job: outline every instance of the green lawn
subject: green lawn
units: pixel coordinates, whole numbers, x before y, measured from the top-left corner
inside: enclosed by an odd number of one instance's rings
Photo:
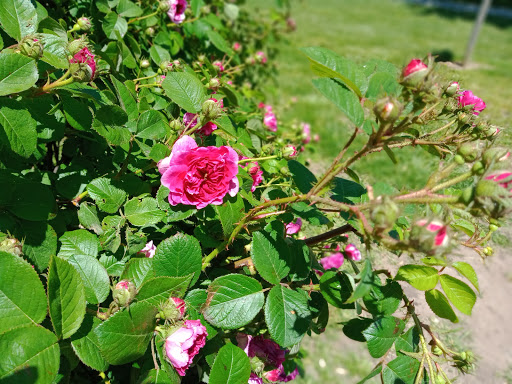
[[[335,156],[351,132],[351,128],[339,110],[312,87],[311,80],[314,76],[310,70],[306,57],[299,51],[299,47],[320,46],[328,48],[359,63],[363,63],[370,58],[384,59],[401,66],[407,63],[411,58],[422,57],[429,53],[444,52],[450,54],[454,61],[461,61],[473,26],[473,18],[447,13],[433,12],[421,6],[414,6],[398,0],[323,0],[294,1],[292,15],[297,24],[297,31],[288,36],[288,41],[279,44],[280,53],[276,60],[278,87],[269,87],[269,94],[275,104],[282,105],[294,96],[299,100],[279,116],[285,120],[295,119],[311,123],[313,132],[319,134],[321,139],[316,152],[309,155],[315,162],[324,161]],[[488,104],[483,116],[491,118],[494,123],[508,128],[508,121],[511,115],[512,85],[511,65],[512,51],[512,23],[506,28],[495,23],[487,23],[482,29],[473,56],[473,63],[469,69],[455,70],[442,65],[442,70],[449,79],[458,80],[465,89],[470,89]],[[367,180],[371,182],[393,178],[398,184],[415,187],[422,184],[433,164],[429,156],[421,151],[408,149],[398,154],[399,164],[395,167],[384,153],[376,154],[364,159],[356,169],[368,175]],[[512,141],[512,134],[506,129],[501,140],[509,146]],[[262,8],[273,3],[273,0],[262,0],[253,6]],[[410,169],[419,170],[411,174]]]

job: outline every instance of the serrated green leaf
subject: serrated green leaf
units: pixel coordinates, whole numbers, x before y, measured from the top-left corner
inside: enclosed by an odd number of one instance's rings
[[[107,298],[110,293],[110,280],[107,272],[103,265],[95,258],[85,255],[73,255],[66,258],[67,260],[79,273],[83,283],[85,295],[85,299],[92,304],[98,304],[103,302]]]
[[[33,2],[29,0],[2,0],[2,5],[0,9],[0,23],[5,31],[15,40],[20,41],[24,36],[36,32],[37,28],[37,16],[36,9]]]
[[[108,368],[108,364],[101,354],[99,347],[99,344],[97,336],[94,332],[95,328],[99,326],[102,322],[98,317],[86,314],[80,328],[78,330],[71,338],[71,345],[75,353],[84,364],[98,371],[103,372]]]
[[[408,356],[401,355],[390,362],[387,365],[383,370],[383,375],[384,384],[413,384],[420,368],[420,362],[413,358]],[[425,384],[429,383],[428,376],[424,370],[424,376],[420,383]]]
[[[59,257],[66,258],[83,255],[95,258],[98,256],[99,246],[99,242],[97,236],[83,229],[66,232],[59,238],[61,245],[58,255]]]
[[[420,260],[425,264],[429,266],[447,266],[447,264],[445,260],[439,258],[433,257],[427,257]]]
[[[34,265],[37,271],[42,272],[47,268],[51,257],[56,255],[57,251],[57,235],[54,229],[45,222],[36,222],[22,221],[23,235],[17,238],[24,238],[23,247],[23,252],[28,261]]]
[[[159,112],[154,110],[150,110],[142,113],[139,118],[137,124],[137,132],[136,136],[142,138],[155,140],[164,138],[167,132],[168,128],[168,124],[164,116]]]
[[[182,298],[189,286],[192,275],[189,275],[184,277],[171,277],[163,276],[154,278],[147,281],[141,286],[137,296],[137,302],[145,302],[155,306],[157,306],[171,297],[175,297]]]
[[[134,3],[129,0],[120,0],[118,4],[116,9],[120,16],[129,18],[141,16],[143,14],[143,10],[138,6]]]
[[[40,40],[44,47],[43,54],[41,60],[47,63],[56,68],[63,69],[69,69],[69,63],[67,49],[67,39],[68,38],[64,39],[60,36],[52,34],[39,34]]]
[[[97,211],[96,206],[88,202],[80,203],[80,207],[78,211],[78,218],[82,226],[95,232],[96,234],[101,235],[103,232]]]
[[[398,96],[400,93],[402,88],[398,82],[396,76],[385,72],[377,72],[371,76],[366,93],[365,97],[375,102],[379,97],[387,95],[388,96]]]
[[[79,329],[84,317],[86,303],[84,289],[80,275],[70,263],[65,260],[58,257],[51,258],[48,275],[48,285],[47,290],[49,306],[49,312],[56,335],[61,339],[65,339],[71,336]]]
[[[398,356],[400,355],[400,351],[414,353],[419,351],[419,342],[420,344],[419,336],[419,332],[416,326],[411,326],[409,330],[396,339],[395,344],[395,348]]]
[[[149,197],[145,197],[141,199],[135,198],[128,201],[125,205],[125,216],[133,225],[138,226],[146,226],[155,224],[161,221],[166,214],[161,210],[158,207],[156,199]]]
[[[452,304],[459,310],[464,314],[471,315],[472,309],[476,301],[476,295],[472,289],[465,283],[460,280],[455,278],[448,275],[442,274],[440,278],[441,285],[446,295]]]
[[[98,343],[101,353],[110,364],[117,365],[125,364],[143,356],[147,349],[155,328],[156,322],[155,316],[157,312],[157,308],[145,303],[133,303],[128,309],[118,312],[97,327],[94,331],[98,339]]]
[[[321,293],[326,300],[333,306],[346,309],[354,308],[354,304],[344,304],[349,299],[353,292],[353,288],[348,277],[344,272],[326,271],[322,276],[320,280],[320,285]]]
[[[357,383],[358,384],[363,384],[365,383],[372,378],[378,375],[382,370],[382,365],[379,364],[379,365],[374,368],[367,376]]]
[[[290,257],[288,245],[286,244],[285,239],[278,234],[274,236],[266,232],[255,232],[253,235],[253,240],[251,248],[251,257],[256,268],[261,276],[271,284],[279,284],[282,279],[287,276],[290,270]]]
[[[295,184],[296,184],[298,189],[303,193],[308,193],[317,181],[317,180],[313,173],[303,165],[297,161],[293,160],[288,161],[288,166]]]
[[[130,131],[125,126],[128,121],[128,115],[122,108],[116,105],[106,105],[99,108],[96,112],[92,126],[93,129],[106,139],[109,144],[114,145],[120,145],[128,143],[131,137]]]
[[[221,222],[224,236],[227,239],[231,234],[236,225],[245,214],[245,208],[243,200],[241,196],[238,194],[234,197],[230,197],[221,205],[215,205],[214,208],[218,215]]]
[[[161,46],[157,44],[153,44],[149,51],[150,52],[150,56],[154,63],[159,66],[162,62],[169,61],[171,60],[171,56],[168,50]]]
[[[137,381],[137,384],[180,384],[181,381],[179,377],[180,376],[171,378],[165,369],[151,369]]]
[[[415,288],[419,290],[429,290],[435,288],[439,280],[438,269],[429,266],[409,265],[405,265],[400,267],[395,278],[395,280],[403,281],[407,282]]]
[[[108,38],[112,40],[118,40],[118,35],[120,39],[125,35],[128,29],[128,25],[125,19],[116,13],[114,12],[110,12],[103,18],[102,23],[102,28]]]
[[[385,286],[377,286],[372,289],[368,295],[363,298],[366,307],[374,317],[381,315],[392,315],[398,308],[403,296],[403,292],[399,283],[395,281],[389,281]]]
[[[210,41],[216,48],[225,53],[231,56],[235,53],[234,52],[226,40],[220,34],[215,31],[211,30],[209,30],[208,29],[207,36]]]
[[[59,368],[60,348],[57,342],[57,338],[53,333],[42,327],[38,326],[28,326],[26,327],[18,328],[5,333],[0,337],[0,350],[5,352],[0,354],[0,380],[2,383],[29,384],[52,384],[57,375]]]
[[[447,319],[454,323],[458,323],[458,318],[451,306],[448,300],[443,293],[436,289],[425,291],[425,298],[427,303],[433,312],[438,316],[442,318]]]
[[[367,345],[371,356],[375,358],[381,358],[389,350],[395,341],[401,334],[406,324],[401,319],[390,316],[386,316],[378,319],[374,322],[366,329],[362,333],[367,341]]]
[[[203,102],[207,99],[206,90],[204,86],[196,76],[189,73],[181,72],[172,72],[167,75],[162,84],[165,93],[171,100],[177,104],[187,112],[195,113],[201,110]]]
[[[349,299],[345,303],[352,303],[368,294],[375,285],[375,276],[372,269],[370,260],[366,258],[364,267],[360,274],[360,280]]]
[[[116,187],[111,184],[111,180],[106,178],[97,178],[87,185],[87,190],[89,194],[94,200],[100,209],[108,213],[116,213],[117,211],[124,202],[126,198],[126,194],[123,190]]]
[[[196,282],[201,271],[202,263],[202,254],[201,247],[197,239],[188,235],[179,233],[174,236],[164,240],[157,247],[155,255],[153,259],[153,269],[156,276],[182,277],[190,274],[194,275],[191,282],[191,286]]]
[[[42,284],[37,274],[31,266],[21,258],[10,253],[4,252],[0,252],[0,330],[0,334],[11,329],[22,326],[41,323],[46,317],[46,312],[47,304],[45,292]]]
[[[117,251],[121,244],[121,230],[124,225],[126,221],[124,217],[118,216],[106,216],[102,221],[102,228],[103,234],[99,236],[100,243],[103,249],[109,250],[113,253],[117,252]]]
[[[309,328],[311,321],[311,314],[308,303],[308,297],[302,293],[292,290],[280,285],[276,285],[269,292],[265,305],[265,319],[271,336],[281,347],[289,347],[301,341]]]
[[[242,327],[252,321],[262,308],[264,301],[264,297],[261,284],[254,279],[247,276],[236,274],[229,274],[216,279],[208,286],[208,298],[202,310],[203,315],[207,321],[215,326],[230,329],[234,329]]]
[[[29,111],[22,109],[18,106],[15,106],[11,100],[3,100],[0,104],[0,124],[3,128],[4,132],[0,131],[0,147],[5,146],[13,152],[25,158],[30,157],[36,151],[37,139],[36,121],[32,117]],[[1,62],[2,56],[0,54],[0,72],[4,69]],[[2,96],[2,85],[0,82],[0,96]]]
[[[121,275],[121,279],[127,279],[133,282],[137,288],[140,288],[143,283],[154,277],[153,266],[153,258],[132,258],[126,265],[124,270]]]
[[[479,291],[479,287],[478,278],[476,273],[473,267],[469,264],[465,262],[453,262],[452,267],[456,269],[461,275],[468,279],[475,288]]]
[[[248,355],[240,348],[232,344],[225,344],[218,352],[209,375],[209,384],[244,384],[248,382],[251,372],[251,366]]]
[[[115,88],[119,102],[121,106],[127,114],[129,122],[137,119],[138,113],[137,103],[135,98],[128,88],[125,84],[118,80],[114,76],[110,76],[111,80]]]

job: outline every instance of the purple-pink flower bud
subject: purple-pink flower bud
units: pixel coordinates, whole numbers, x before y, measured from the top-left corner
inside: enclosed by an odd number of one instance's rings
[[[402,74],[404,78],[421,71],[426,72],[426,71],[428,67],[423,63],[421,59],[412,59],[403,70]]]
[[[470,109],[473,111],[474,115],[477,115],[487,107],[484,101],[475,95],[469,90],[465,90],[458,99],[459,107],[463,108],[468,106],[472,106]]]
[[[180,314],[180,317],[183,317],[184,314],[186,309],[186,305],[185,301],[179,298],[175,297],[171,297],[171,299],[174,303]]]
[[[260,63],[265,64],[267,62],[267,58],[265,53],[262,51],[258,51],[257,53],[256,51],[255,57],[256,61]]]
[[[156,246],[153,243],[153,241],[149,241],[145,246],[139,253],[145,254],[144,255],[148,258],[153,258],[155,254],[156,250]]]
[[[219,72],[223,72],[224,71],[224,67],[222,63],[222,62],[217,60],[212,63],[212,65],[217,67]]]
[[[301,218],[296,218],[298,219],[294,222],[291,222],[287,224],[286,225],[286,234],[289,235],[295,234],[299,232],[300,231],[302,226],[302,222]]]
[[[434,239],[434,245],[438,247],[439,246],[445,246],[449,243],[449,238],[447,232],[447,226],[441,222],[436,220],[428,221],[424,219],[416,222],[417,225],[420,226],[425,227],[427,231],[431,232],[431,233],[435,234]]]
[[[345,255],[350,259],[354,261],[360,261],[362,258],[361,252],[358,249],[354,244],[347,244],[347,245],[344,250]]]
[[[340,268],[343,264],[344,260],[344,256],[341,252],[337,252],[329,256],[323,258],[319,260],[319,262],[323,267],[325,270],[332,269],[332,268],[336,269]]]
[[[233,45],[233,50],[237,52],[241,51],[242,47],[242,45],[238,42],[234,42]]]
[[[92,54],[87,47],[84,47],[74,55],[70,62],[71,63],[86,64],[91,72],[86,76],[83,78],[88,80],[87,81],[94,78],[95,73],[96,69],[96,63],[94,59],[95,55]]]
[[[248,168],[248,172],[252,178],[253,179],[253,183],[251,188],[251,192],[255,192],[256,186],[260,185],[263,180],[263,172],[260,167],[258,163],[259,162],[254,162],[250,164]]]

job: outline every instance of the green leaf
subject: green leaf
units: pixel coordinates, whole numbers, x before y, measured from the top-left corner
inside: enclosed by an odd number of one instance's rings
[[[37,16],[36,9],[33,2],[29,0],[2,0],[2,5],[0,9],[0,23],[5,31],[15,40],[20,41],[24,36],[36,32],[37,28]]]
[[[73,231],[65,232],[60,238],[61,245],[58,256],[64,258],[68,258],[74,256],[78,256],[82,255],[94,258],[98,257],[99,243],[97,236],[83,229]]]
[[[36,122],[28,111],[7,103],[4,100],[0,105],[0,124],[3,128],[4,132],[0,131],[0,146],[6,146],[15,153],[25,158],[29,157],[36,151],[37,141],[37,137]],[[1,54],[0,57],[0,72],[3,70],[1,61]],[[0,94],[2,86],[0,82]]]
[[[84,286],[85,298],[90,304],[98,304],[104,302],[110,293],[110,280],[107,272],[103,265],[95,258],[85,255],[73,255],[66,259],[79,273]]]
[[[385,152],[393,163],[394,164],[398,164],[398,160],[397,160],[395,155],[393,151],[387,145],[383,145],[383,146]]]
[[[369,259],[366,259],[364,267],[360,274],[360,281],[356,287],[350,298],[345,303],[352,303],[368,294],[375,285],[375,276],[372,269],[371,264]]]
[[[308,193],[317,181],[317,180],[314,174],[302,164],[294,160],[289,160],[288,165],[289,169],[292,174],[292,177],[294,182],[301,193]]]
[[[184,72],[172,72],[167,75],[162,84],[162,87],[166,95],[179,106],[188,112],[195,113],[201,110],[202,104],[208,97],[205,88],[199,79],[194,75]]]
[[[320,285],[321,293],[326,300],[332,305],[336,307],[345,309],[354,308],[354,304],[343,304],[349,299],[353,292],[353,288],[348,277],[344,272],[326,271],[322,276],[320,280]]]
[[[56,68],[63,69],[69,69],[69,63],[67,49],[67,38],[63,39],[61,36],[57,36],[53,34],[39,34],[40,40],[44,47],[43,54],[41,60],[47,63]]]
[[[275,232],[271,234],[257,231],[253,234],[253,238],[251,250],[251,256],[255,266],[260,275],[271,284],[279,284],[282,279],[287,276],[290,271],[290,258],[289,249],[287,244],[281,233]]]
[[[390,362],[387,365],[383,370],[383,380],[384,384],[415,384],[415,379],[420,368],[420,362],[413,358],[408,356],[401,355]],[[425,384],[429,383],[428,375],[424,371],[424,376],[420,383]]]
[[[107,178],[97,178],[87,185],[87,190],[89,194],[94,200],[101,210],[108,213],[116,213],[120,207],[124,202],[126,198],[126,194],[123,190],[116,187],[111,184],[111,180]]]
[[[44,328],[39,326],[28,326],[15,329],[1,335],[0,340],[0,350],[4,352],[0,354],[0,382],[4,383],[27,384],[52,384],[57,375],[59,369],[60,351],[56,336],[51,332]]]
[[[357,383],[358,384],[363,384],[365,383],[372,378],[378,375],[382,370],[382,365],[379,364],[379,365],[374,368],[367,376]]]
[[[168,124],[163,114],[157,111],[153,110],[149,110],[142,113],[139,118],[137,124],[137,132],[136,136],[142,138],[155,140],[164,138],[167,132],[168,128]]]
[[[308,298],[306,294],[292,290],[280,285],[276,285],[269,292],[265,305],[265,318],[271,337],[282,347],[289,347],[300,342],[305,334],[308,330],[311,322],[311,314],[308,303]]]
[[[117,40],[123,37],[126,33],[128,29],[128,25],[125,19],[120,16],[114,12],[109,12],[102,20],[102,28],[105,33],[109,39],[113,40]]]
[[[227,41],[218,33],[217,32],[212,30],[208,30],[207,33],[208,38],[213,45],[222,52],[223,52],[231,56],[235,53],[234,52]]]
[[[159,66],[162,62],[169,61],[171,60],[171,56],[168,50],[157,44],[155,44],[149,49],[151,59],[152,59],[157,66]]]
[[[369,294],[363,298],[366,307],[375,318],[378,315],[392,315],[398,308],[403,296],[403,292],[399,283],[395,281],[389,281],[386,285],[374,287]]]
[[[113,253],[117,252],[117,251],[121,244],[121,228],[125,225],[126,219],[120,216],[106,216],[102,221],[102,228],[103,234],[99,238],[102,248],[109,250]]]
[[[94,331],[97,337],[101,353],[108,362],[114,365],[119,365],[128,363],[143,356],[146,351],[153,334],[156,323],[155,317],[157,312],[157,308],[145,303],[135,303],[125,310],[119,311],[97,327]]]
[[[30,324],[37,324],[42,322],[46,317],[46,312],[47,304],[45,292],[42,284],[37,274],[31,266],[21,258],[10,253],[4,252],[0,252],[0,330],[0,334],[11,329]]]
[[[379,358],[385,354],[404,330],[405,324],[401,319],[390,316],[386,316],[376,320],[366,329],[362,333],[367,341],[368,349],[372,357]]]
[[[359,318],[354,318],[350,320],[344,325],[343,329],[343,333],[349,338],[356,341],[361,342],[365,342],[366,340],[362,332],[372,324],[372,320],[368,318],[361,318],[357,317]]]
[[[13,199],[6,208],[10,210],[15,215],[20,218],[30,221],[46,221],[48,217],[55,207],[55,198],[54,198],[50,188],[46,185],[33,181],[19,178],[11,188]],[[37,199],[33,198],[37,195]]]
[[[153,266],[153,258],[132,258],[126,265],[124,270],[121,275],[121,279],[127,279],[133,282],[137,288],[140,288],[143,283],[150,279],[154,277]]]
[[[448,300],[444,294],[436,289],[425,291],[425,298],[427,303],[433,312],[438,316],[442,318],[447,319],[456,324],[459,321],[457,316],[453,310]]]
[[[137,381],[137,384],[180,384],[180,380],[178,377],[174,378],[170,378],[170,377],[165,369],[152,369],[139,378],[139,381]],[[176,375],[177,376],[177,372]]]
[[[100,372],[105,371],[109,365],[101,354],[99,347],[99,344],[97,336],[94,331],[103,322],[98,317],[89,314],[86,314],[80,328],[71,338],[71,345],[75,353],[84,364]]]
[[[308,278],[311,272],[311,266],[314,255],[312,251],[304,241],[292,239],[287,239],[293,243],[289,246],[290,258],[290,271],[288,279],[291,281],[300,281],[304,280]]]
[[[149,197],[141,198],[134,198],[128,201],[125,206],[125,216],[133,225],[138,226],[146,226],[155,224],[159,222],[164,218],[165,214],[162,210],[159,209],[156,199]]]
[[[476,295],[472,289],[465,283],[455,278],[448,275],[442,274],[440,278],[441,285],[448,298],[454,306],[464,314],[471,315],[472,309],[476,301]]]
[[[332,102],[357,126],[361,126],[364,121],[364,111],[356,94],[335,80],[327,78],[321,78],[312,80],[314,86],[328,99]]]
[[[338,55],[334,52],[328,49],[319,47],[310,47],[301,49],[308,57],[313,72],[321,77],[334,78],[340,79],[352,92],[354,92],[358,99],[362,98],[362,93],[361,91],[365,89],[367,80],[363,72],[359,70],[356,64],[349,60]]]
[[[386,95],[391,96],[398,96],[401,91],[401,87],[397,80],[396,76],[388,73],[382,72],[378,72],[371,76],[365,97],[375,102],[379,97]]]
[[[439,279],[438,270],[435,268],[429,266],[409,265],[405,265],[400,267],[394,280],[406,281],[416,289],[426,291],[435,288]]]
[[[51,257],[56,255],[57,251],[57,235],[54,229],[45,222],[35,222],[25,221],[21,223],[23,230],[23,235],[17,238],[24,238],[23,247],[23,252],[28,261],[34,265],[37,271],[42,272],[47,268]]]
[[[251,365],[248,357],[242,349],[232,344],[225,344],[218,352],[210,372],[209,379],[209,384],[245,384],[248,382],[251,372]]]
[[[4,52],[0,54],[0,96],[3,96],[23,91],[28,89],[36,83],[39,77],[35,60],[24,55]],[[0,8],[0,15],[5,11]]]
[[[134,3],[129,0],[120,0],[118,5],[117,6],[117,12],[118,12],[120,16],[129,18],[141,16],[143,14],[143,10],[138,6]]]
[[[65,260],[57,257],[51,258],[48,275],[48,286],[47,290],[49,306],[49,312],[56,335],[61,339],[66,339],[75,333],[82,323],[85,313],[86,300],[83,285],[79,274],[71,264]]]
[[[96,206],[92,204],[87,202],[82,202],[78,211],[78,217],[80,224],[84,227],[93,231],[99,235],[103,233],[100,220],[99,220],[97,211]]]
[[[349,204],[357,203],[361,202],[361,197],[367,192],[365,188],[358,183],[350,180],[336,177],[334,180],[334,187],[332,190],[332,199],[341,202]]]
[[[87,104],[76,99],[71,97],[62,97],[62,108],[67,121],[73,128],[78,130],[85,131],[89,131],[92,126],[93,116]]]
[[[139,113],[138,112],[137,103],[135,98],[131,92],[125,84],[118,80],[114,76],[110,76],[111,80],[115,88],[119,102],[124,111],[127,113],[128,119],[130,121],[137,119]]]
[[[439,258],[433,257],[427,257],[420,260],[425,264],[429,266],[440,266],[444,267],[448,265],[447,264],[445,260]]]
[[[245,214],[245,208],[244,204],[243,199],[238,193],[235,197],[231,197],[227,198],[225,202],[221,205],[215,205],[214,208],[218,215],[221,222],[224,236],[227,240],[231,234],[236,225]]]
[[[406,352],[410,352],[414,353],[419,351],[419,342],[420,344],[419,336],[419,332],[416,326],[411,326],[408,331],[403,334],[398,338],[396,339],[395,343],[395,347],[397,355],[401,355],[400,351]]]
[[[468,279],[475,288],[479,291],[479,286],[477,274],[471,265],[465,262],[453,262],[452,267],[456,269],[461,275]]]
[[[194,273],[191,283],[192,286],[197,280],[201,271],[202,263],[202,254],[200,245],[197,239],[188,235],[179,233],[174,236],[164,240],[157,247],[155,255],[153,259],[153,268],[156,276],[184,277]]]
[[[190,283],[192,275],[182,277],[170,277],[164,276],[151,279],[145,282],[141,287],[137,295],[137,302],[145,302],[155,306],[157,306],[171,297],[183,297]]]
[[[239,7],[235,4],[225,3],[224,6],[224,13],[229,20],[234,21],[238,18],[239,12]]]
[[[109,144],[114,145],[121,145],[129,142],[131,135],[130,131],[124,126],[128,121],[128,115],[122,108],[116,105],[105,105],[98,109],[93,122],[92,127],[95,130],[106,139]]]
[[[264,301],[264,297],[261,284],[253,278],[237,274],[231,274],[219,277],[212,282],[208,288],[208,297],[202,311],[206,320],[215,326],[230,329],[234,329],[242,327],[252,321],[262,308]]]

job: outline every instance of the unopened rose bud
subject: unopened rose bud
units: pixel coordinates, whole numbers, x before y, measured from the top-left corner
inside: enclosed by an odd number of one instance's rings
[[[473,174],[480,175],[485,171],[485,165],[480,161],[473,163],[473,165],[471,171]]]
[[[177,119],[170,121],[169,125],[172,131],[180,131],[183,127],[182,121],[178,119]]]
[[[205,119],[210,121],[216,119],[221,116],[222,110],[217,101],[213,100],[214,99],[209,99],[204,102],[202,106],[202,112]]]
[[[81,31],[86,32],[90,30],[92,26],[91,20],[89,18],[85,17],[82,17],[77,20],[77,24],[79,27]]]
[[[400,116],[401,108],[396,104],[398,103],[390,98],[385,98],[377,101],[375,105],[373,110],[379,121],[383,122],[390,123],[396,120]]]
[[[492,137],[498,134],[499,132],[499,128],[495,127],[497,126],[490,125],[485,129],[484,133],[487,138]]]
[[[177,59],[172,62],[175,67],[179,68],[181,67],[181,63],[180,60]]]
[[[446,87],[445,92],[445,94],[449,97],[451,97],[455,95],[459,92],[460,88],[459,83],[457,82],[452,82]]]
[[[344,250],[344,254],[346,255],[348,259],[355,261],[359,261],[362,259],[362,255],[360,251],[354,244],[347,244],[347,245]]]
[[[211,10],[209,6],[202,6],[200,10],[201,14],[205,14],[206,15],[212,12],[211,11]]]
[[[153,27],[150,27],[146,28],[144,32],[145,34],[146,35],[150,37],[154,36],[155,32],[155,29]]]
[[[40,41],[36,38],[30,37],[26,37],[20,42],[19,47],[20,52],[24,55],[32,58],[36,60],[43,56],[44,47]]]
[[[164,61],[160,63],[159,67],[163,73],[165,73],[171,70],[174,64],[169,61]]]
[[[266,64],[267,60],[267,58],[266,54],[262,51],[258,51],[257,53],[256,51],[255,58],[256,62],[263,64]]]
[[[216,89],[220,86],[220,82],[218,78],[211,78],[207,85],[208,88],[212,89]]]
[[[501,162],[507,160],[510,156],[510,152],[505,148],[497,148],[493,147],[495,148],[490,148],[486,150],[483,154],[482,159],[484,163],[488,166],[496,162]]]
[[[419,85],[424,80],[428,73],[428,67],[419,59],[412,59],[408,64],[403,70],[402,75],[402,83],[407,86],[415,87]]]
[[[69,43],[68,44],[67,49],[72,56],[73,56],[79,52],[83,49],[87,47],[87,42],[83,37],[78,39],[74,40]]]
[[[468,187],[463,190],[459,198],[459,202],[464,203],[462,204],[468,205],[473,201],[474,197],[474,187],[470,186],[472,187]]]
[[[290,144],[288,144],[283,148],[282,153],[283,158],[287,159],[288,160],[293,159],[297,157],[297,151],[296,147]]]
[[[443,223],[437,220],[432,220],[430,221],[423,219],[416,222],[411,229],[410,240],[411,244],[419,250],[428,254],[433,254],[440,249],[447,246],[449,244],[448,227]]]
[[[216,66],[219,72],[223,72],[224,71],[224,67],[222,63],[223,62],[216,60],[218,61],[214,61],[212,64],[215,68]]]
[[[400,211],[397,205],[393,201],[388,198],[384,198],[381,204],[375,205],[371,212],[371,218],[375,225],[375,229],[378,233],[386,230],[390,230],[393,226],[398,217]]]
[[[493,248],[488,246],[489,247],[485,247],[482,251],[486,256],[492,256],[494,252]]]
[[[460,122],[464,124],[469,124],[472,119],[472,115],[469,114],[464,112],[459,112],[461,113],[458,113],[457,117]]]
[[[19,240],[15,238],[11,238],[4,234],[0,234],[0,251],[1,251],[13,254],[17,256],[21,256],[23,254],[22,251],[23,245]]]
[[[160,317],[161,317],[167,320],[175,321],[183,318],[184,314],[186,310],[186,306],[185,301],[179,298],[175,297],[171,297],[162,304],[160,306]]]
[[[169,11],[170,7],[170,2],[167,0],[162,0],[161,2],[160,0],[158,7],[158,11],[165,13]]]
[[[286,22],[289,31],[295,31],[297,27],[295,20],[291,18],[287,18]]]
[[[242,48],[242,46],[239,42],[235,42],[233,45],[233,50],[237,52],[240,52]]]
[[[197,56],[197,60],[202,63],[206,60],[206,56],[203,54],[201,54]]]
[[[457,153],[461,156],[463,157],[466,162],[471,162],[475,161],[478,157],[479,156],[479,152],[477,143],[463,143],[458,149]]]
[[[121,306],[126,307],[132,302],[135,297],[137,293],[135,285],[131,281],[127,280],[120,280],[116,285],[113,291],[113,298],[116,303]]]
[[[454,155],[454,160],[457,164],[461,165],[465,163],[465,159],[460,155],[456,155],[455,157]]]

